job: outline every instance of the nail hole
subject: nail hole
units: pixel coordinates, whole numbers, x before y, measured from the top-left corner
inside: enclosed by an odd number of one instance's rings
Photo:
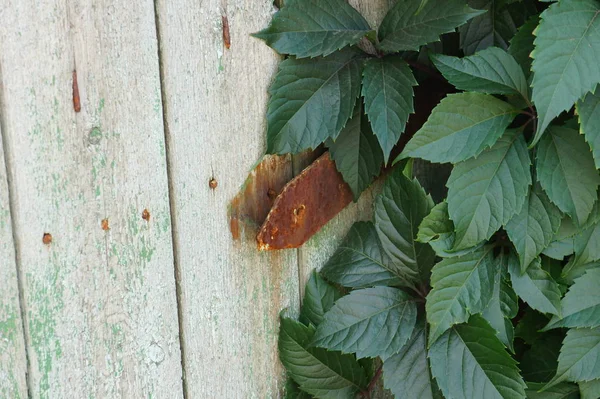
[[[218,184],[217,180],[214,177],[209,180],[209,187],[214,190],[215,189],[217,188]]]
[[[150,211],[149,213],[148,209],[144,209],[142,213],[142,219],[146,220],[145,221],[149,222],[150,218]]]
[[[110,229],[109,224],[109,220],[106,218],[102,220],[101,223],[102,230],[107,231]]]

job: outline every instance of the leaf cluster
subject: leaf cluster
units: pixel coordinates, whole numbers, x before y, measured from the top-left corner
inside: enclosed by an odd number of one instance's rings
[[[285,56],[271,87],[267,116],[267,152],[295,153],[325,145],[356,198],[381,172],[383,165],[392,167],[374,207],[373,222],[357,222],[327,264],[308,281],[300,321],[282,317],[279,343],[280,357],[289,374],[287,397],[350,398],[358,394],[368,398],[378,378],[397,398],[600,398],[600,241],[600,173],[600,52],[600,3],[596,0],[525,1],[521,0],[397,0],[376,30],[344,0],[287,0],[268,28],[254,35]],[[445,198],[437,204],[403,164],[415,158],[451,167]],[[407,121],[414,110],[414,88],[432,80],[444,80],[453,87],[414,132],[406,132]]]

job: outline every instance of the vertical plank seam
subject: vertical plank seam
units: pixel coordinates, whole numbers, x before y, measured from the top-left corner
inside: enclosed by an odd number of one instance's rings
[[[181,273],[179,259],[178,248],[179,241],[177,231],[177,225],[176,221],[174,192],[172,171],[169,163],[170,153],[169,130],[165,82],[163,65],[161,35],[159,20],[158,0],[154,0],[155,27],[156,31],[157,51],[161,96],[165,151],[165,162],[167,171],[168,189],[169,205],[171,221],[171,236],[172,242],[176,300],[178,318],[179,340],[181,357],[180,361],[182,370],[182,389],[184,399],[188,399],[188,394],[186,374],[186,354],[183,324],[183,317],[182,296],[180,284],[181,278]]]
[[[0,165],[0,167],[4,167],[6,173],[9,208],[9,213],[14,252],[19,306],[26,362],[25,381],[26,381],[27,397],[31,399],[33,390],[31,386],[32,382],[30,378],[31,372],[31,367],[27,329],[23,278],[21,272],[17,228],[15,207],[16,203],[12,186],[12,169],[9,161],[8,138],[7,130],[4,115],[6,115],[5,108],[4,88],[3,81],[2,66],[0,63],[0,136],[2,139],[2,147],[4,158],[4,165]]]
[[[303,293],[302,280],[303,252],[302,250],[303,246],[299,246],[296,250],[297,271],[298,285],[298,303],[299,305],[298,312],[300,312],[302,305]],[[296,155],[292,154],[291,158],[292,170],[292,176],[295,177],[302,171],[297,171],[297,164],[295,161]]]

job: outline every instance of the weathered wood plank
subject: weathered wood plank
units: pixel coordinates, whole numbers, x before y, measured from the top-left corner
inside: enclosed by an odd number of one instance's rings
[[[18,266],[23,280],[25,323],[29,360],[29,387],[33,398],[180,398],[182,389],[171,228],[154,9],[152,0],[116,1],[5,0],[0,8],[0,60],[2,84],[2,124],[9,151],[8,159],[14,214]],[[81,113],[75,113],[72,96],[72,70],[77,69]],[[149,221],[142,218],[143,209],[149,210]]]
[[[0,136],[0,283],[0,397],[7,398],[27,398],[26,378],[27,364],[26,354],[22,324],[17,276],[10,210],[7,180],[4,157],[4,150],[1,133]]]
[[[236,218],[232,224],[237,240],[231,238],[227,208],[251,169],[264,152],[265,120],[267,89],[277,67],[278,57],[261,42],[248,36],[266,26],[273,10],[272,0],[158,0],[157,4],[172,190],[175,228],[175,245],[180,276],[180,303],[182,307],[185,379],[189,395],[195,397],[234,398],[254,398],[277,397],[283,385],[277,351],[278,313],[284,307],[297,308],[299,300],[296,250],[258,253],[255,241],[258,226]],[[222,18],[225,14],[229,21],[231,49],[225,49],[222,36]],[[276,168],[291,179],[291,161]],[[268,197],[266,191],[249,200],[259,201]],[[212,176],[219,184],[213,191],[208,184]]]

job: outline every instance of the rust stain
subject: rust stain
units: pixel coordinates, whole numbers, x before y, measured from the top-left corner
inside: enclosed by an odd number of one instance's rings
[[[226,49],[230,49],[231,45],[229,26],[229,24],[227,16],[222,16],[222,27],[223,41],[226,48]]]
[[[72,75],[72,79],[73,103],[74,111],[77,113],[81,111],[81,107],[79,91],[78,87],[77,74],[76,70],[74,70]]]
[[[49,233],[44,233],[43,236],[42,242],[46,245],[47,245],[51,244],[53,239],[51,234]]]
[[[110,229],[109,224],[109,220],[106,218],[101,221],[101,226],[102,230],[107,231]]]
[[[266,155],[263,159],[250,173],[240,191],[232,201],[229,206],[230,231],[234,240],[238,240],[244,231],[248,231],[251,236],[255,236],[260,226],[264,221],[272,206],[276,197],[281,191],[285,185],[292,177],[292,165],[291,156]]]
[[[151,216],[149,211],[147,210],[149,209],[144,209],[142,213],[142,219],[148,222],[149,222]]]
[[[214,177],[209,180],[209,188],[213,190],[217,188],[218,184],[217,180]]]
[[[335,163],[329,158],[329,153],[325,153],[285,186],[283,190],[276,200],[257,236],[258,250],[270,250],[290,248],[297,248],[303,244],[332,218],[350,203],[353,197],[351,190],[335,167]]]

